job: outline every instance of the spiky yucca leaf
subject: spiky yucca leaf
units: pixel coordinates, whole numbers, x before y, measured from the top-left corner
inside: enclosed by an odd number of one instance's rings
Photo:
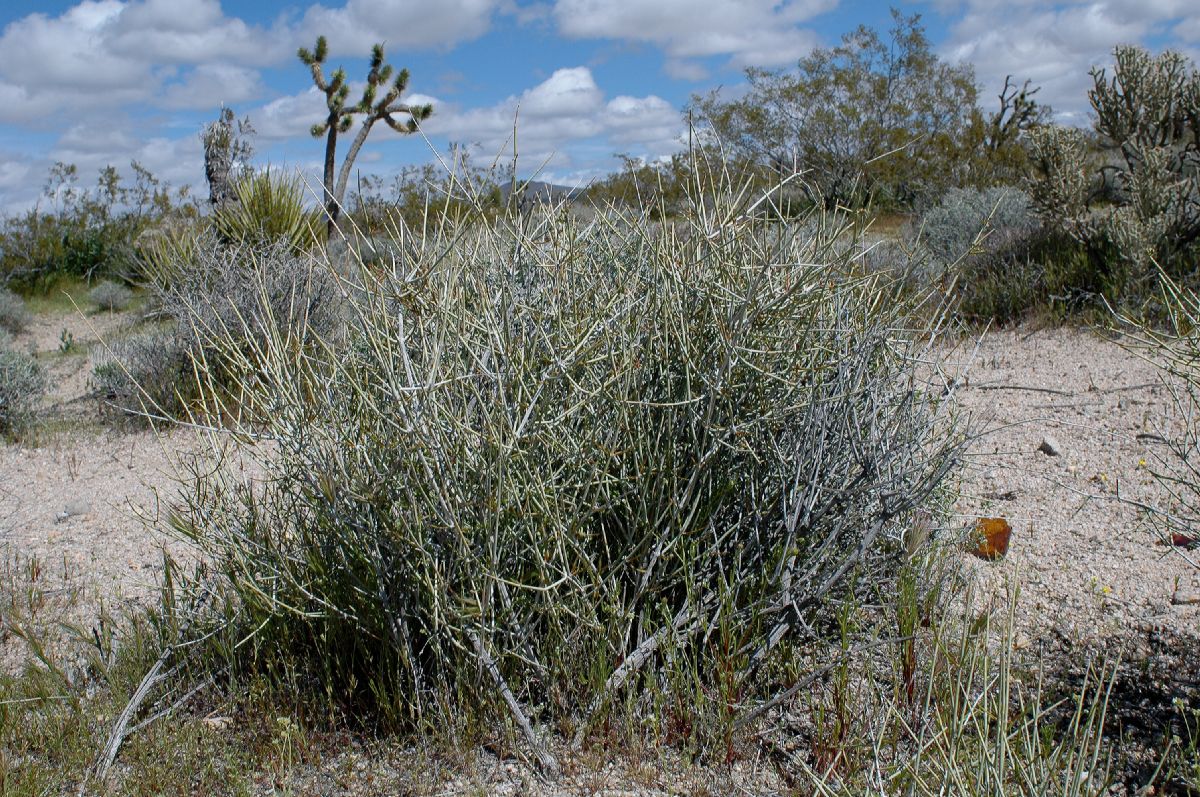
[[[319,214],[305,205],[306,187],[300,174],[282,174],[269,168],[243,177],[235,186],[236,200],[214,214],[214,224],[221,237],[230,243],[247,244],[270,244],[280,240],[287,241],[295,251],[311,250],[321,242]]]

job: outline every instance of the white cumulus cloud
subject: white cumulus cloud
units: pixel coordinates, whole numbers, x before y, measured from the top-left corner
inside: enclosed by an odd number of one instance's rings
[[[367,52],[373,43],[384,41],[392,48],[417,47],[425,49],[445,47],[482,36],[490,27],[493,15],[500,7],[498,0],[350,0],[342,7],[330,7],[318,4],[309,6],[296,29],[306,45],[311,47],[317,35],[326,34],[333,55],[345,54],[358,55]]]
[[[1001,2],[997,0],[970,0],[964,3],[943,3],[944,10],[960,14],[941,50],[949,60],[971,62],[984,89],[985,110],[999,105],[995,98],[1008,74],[1021,83],[1026,79],[1043,88],[1036,98],[1055,107],[1061,121],[1086,125],[1088,109],[1086,93],[1092,82],[1088,74],[1090,67],[1111,65],[1113,48],[1119,44],[1142,44],[1153,38],[1164,38],[1169,45],[1188,52],[1200,43],[1200,7],[1192,0],[1098,0],[1063,3],[1025,2]]]
[[[815,34],[799,26],[836,6],[836,0],[713,0],[700,4],[690,0],[627,0],[620,2],[605,0],[557,0],[553,12],[558,28],[565,35],[576,38],[608,38],[648,43],[661,47],[669,57],[668,72],[678,76],[695,76],[700,74],[695,65],[689,65],[686,59],[713,56],[728,56],[733,66],[779,66],[791,63],[808,52],[818,42]]]
[[[597,84],[590,69],[580,66],[557,70],[540,84],[491,106],[466,109],[434,102],[436,113],[422,126],[428,134],[445,136],[452,140],[477,144],[481,155],[494,156],[511,149],[515,123],[519,156],[535,163],[547,162],[560,168],[573,165],[568,150],[581,145],[605,158],[616,149],[633,148],[655,156],[678,149],[682,126],[679,112],[666,101],[654,95],[639,97],[621,95],[608,100]]]

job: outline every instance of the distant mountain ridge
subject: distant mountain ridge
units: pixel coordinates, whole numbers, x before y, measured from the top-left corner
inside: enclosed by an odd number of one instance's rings
[[[586,192],[586,188],[575,188],[539,181],[529,181],[517,180],[506,182],[500,186],[502,196],[506,199],[513,193],[515,183],[516,190],[523,192],[523,199],[527,202],[552,203],[565,201],[570,202],[581,199]]]

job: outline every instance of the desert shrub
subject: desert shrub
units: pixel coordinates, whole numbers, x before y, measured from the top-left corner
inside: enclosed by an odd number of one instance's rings
[[[19,432],[28,425],[40,400],[46,389],[45,377],[36,360],[30,355],[5,347],[0,347],[0,435],[11,435]]]
[[[271,439],[240,451],[262,475],[251,485],[233,470],[196,472],[196,488],[175,508],[173,527],[199,548],[207,573],[190,587],[217,596],[226,660],[235,670],[288,672],[312,690],[401,723],[481,716],[499,705],[576,727],[579,741],[607,704],[647,683],[692,683],[731,712],[779,652],[825,627],[830,602],[892,578],[904,557],[900,539],[912,511],[926,503],[955,463],[958,449],[937,390],[925,391],[916,365],[931,330],[912,323],[905,300],[885,278],[848,278],[840,227],[803,237],[783,226],[733,222],[745,208],[695,204],[688,223],[649,226],[628,216],[584,226],[570,217],[518,218],[429,238],[399,267],[361,272],[349,298],[349,338],[324,357],[302,356],[262,302],[254,345],[226,336],[220,323],[193,321],[215,355],[200,364],[205,401],[237,395],[236,440]]]
[[[112,311],[121,311],[127,309],[133,297],[132,292],[127,286],[107,280],[105,280],[94,286],[88,294],[90,301],[102,309]]]
[[[335,338],[343,320],[341,290],[334,275],[313,256],[295,251],[291,241],[278,239],[272,243],[255,243],[232,246],[211,243],[199,245],[174,277],[173,283],[155,292],[163,314],[177,323],[178,333],[190,357],[207,364],[211,374],[239,364],[241,355],[233,356],[234,349],[245,355],[258,349],[267,333],[280,333],[297,351],[311,346],[318,340]]]
[[[0,224],[0,281],[28,290],[47,292],[63,276],[90,279],[98,275],[126,273],[136,261],[133,242],[147,226],[167,216],[194,213],[194,208],[175,204],[169,188],[138,163],[132,162],[134,181],[127,185],[113,166],[102,168],[95,188],[79,188],[77,168],[73,164],[58,163],[52,168],[45,187],[43,204],[23,214],[5,218]]]
[[[6,288],[0,287],[0,330],[5,330],[12,333],[18,333],[24,330],[31,319],[31,314],[22,298]]]
[[[92,384],[97,397],[105,408],[130,417],[144,417],[149,414],[160,417],[171,417],[183,410],[184,398],[188,395],[189,357],[184,340],[172,326],[138,332],[115,342],[102,353],[97,354],[93,363]]]
[[[1042,228],[1026,193],[1014,187],[995,187],[987,189],[951,189],[938,204],[925,211],[917,227],[917,244],[927,257],[923,262],[925,279],[955,280],[958,313],[968,321],[979,323],[1016,320],[1038,307],[1049,307],[1069,299],[1062,291],[1077,279],[1067,270],[1071,262],[1065,254],[1074,248],[1055,233]]]
[[[94,364],[93,379],[100,400],[133,415],[146,411],[165,418],[184,410],[196,393],[194,366],[206,369],[210,378],[221,373],[223,381],[234,381],[242,357],[256,351],[268,329],[285,335],[297,352],[311,348],[319,336],[333,340],[343,320],[340,292],[335,278],[309,255],[295,252],[290,242],[281,238],[270,244],[225,245],[211,235],[201,235],[187,248],[185,258],[164,260],[160,274],[169,275],[167,284],[150,286],[161,328],[117,342]],[[222,340],[220,348],[211,344],[214,339]],[[241,353],[237,358],[230,354],[235,348]]]
[[[948,191],[939,203],[926,212],[920,222],[921,241],[939,265],[949,266],[959,261],[1002,252],[1029,236],[1039,226],[1027,195],[1017,188],[994,187],[984,190],[955,188]]]

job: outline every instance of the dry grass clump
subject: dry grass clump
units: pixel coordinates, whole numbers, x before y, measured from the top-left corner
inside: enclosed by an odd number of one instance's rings
[[[88,294],[89,300],[103,310],[114,311],[122,311],[128,308],[133,298],[132,292],[127,286],[107,280],[104,280],[94,286]]]
[[[28,354],[0,345],[0,436],[10,436],[21,433],[33,419],[35,410],[46,390],[45,375],[36,360]]]
[[[31,320],[31,314],[22,298],[6,288],[0,287],[0,330],[6,331],[15,334],[22,332]]]
[[[227,420],[237,440],[270,440],[241,450],[265,476],[251,484],[230,470],[200,473],[173,521],[208,564],[193,586],[216,595],[229,662],[238,670],[289,672],[312,691],[402,725],[483,719],[499,706],[536,745],[532,722],[570,729],[578,746],[610,704],[651,684],[690,684],[715,695],[726,720],[753,704],[762,668],[796,641],[820,634],[830,604],[895,578],[911,513],[926,504],[957,461],[958,445],[940,395],[917,374],[935,331],[912,320],[911,307],[885,275],[859,276],[842,243],[850,228],[815,225],[809,231],[746,221],[745,205],[723,199],[701,204],[681,224],[657,226],[613,213],[585,225],[562,213],[511,216],[491,225],[433,225],[422,242],[398,232],[398,257],[387,268],[363,269],[348,286],[349,340],[316,334],[317,346],[298,346],[319,306],[299,293],[296,304],[310,310],[299,332],[260,302],[254,336],[230,336],[228,322],[192,320],[208,355],[195,361],[202,387],[195,417]]]

